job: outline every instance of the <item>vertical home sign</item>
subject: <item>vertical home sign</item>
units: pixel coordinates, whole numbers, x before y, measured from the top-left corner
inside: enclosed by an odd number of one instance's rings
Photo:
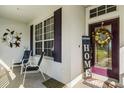
[[[90,37],[88,36],[82,36],[82,46],[83,50],[82,48],[83,60],[83,64],[84,74],[84,78],[88,78],[92,76],[91,69],[91,54],[90,41]]]

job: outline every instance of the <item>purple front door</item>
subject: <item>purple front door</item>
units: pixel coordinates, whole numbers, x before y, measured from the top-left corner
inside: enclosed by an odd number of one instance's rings
[[[105,76],[119,80],[119,18],[115,18],[115,19],[108,20],[96,23],[90,24],[89,25],[89,35],[91,36],[92,40],[91,39],[92,51],[92,58],[91,62],[92,66],[92,72],[97,74]],[[104,47],[101,47],[95,43],[97,42],[94,41],[94,37],[92,37],[92,33],[101,27],[101,23],[103,22],[104,23],[103,26],[107,29],[109,30],[112,35],[112,39],[110,43]]]

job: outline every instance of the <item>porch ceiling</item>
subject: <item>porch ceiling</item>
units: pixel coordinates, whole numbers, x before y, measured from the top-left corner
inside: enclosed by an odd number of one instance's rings
[[[61,5],[62,6],[58,5],[0,5],[0,17],[6,18],[21,22],[25,23],[29,23],[30,22],[34,19],[38,17],[43,15],[47,15],[48,11],[49,12],[53,13],[54,10],[59,8],[63,6]],[[82,7],[89,7],[89,5],[82,5]]]
[[[17,21],[23,22],[24,23],[28,23],[37,17],[38,17],[47,13],[48,12],[53,11],[53,10],[58,8],[59,7],[61,6],[53,5],[0,5],[0,17],[2,17],[10,19]]]

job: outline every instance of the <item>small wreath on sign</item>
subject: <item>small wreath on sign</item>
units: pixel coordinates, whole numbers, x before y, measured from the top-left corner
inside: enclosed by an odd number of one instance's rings
[[[94,33],[96,43],[103,47],[103,46],[108,45],[112,38],[111,33],[109,32],[110,31],[104,28],[99,28],[101,29],[97,29],[95,32],[95,35]]]

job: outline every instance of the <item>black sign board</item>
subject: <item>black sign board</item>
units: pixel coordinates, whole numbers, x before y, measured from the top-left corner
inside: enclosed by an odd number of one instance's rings
[[[88,78],[92,76],[91,71],[91,54],[90,41],[90,37],[88,36],[82,36],[82,46],[83,50],[82,48],[83,60],[83,64],[84,74],[84,78]]]

